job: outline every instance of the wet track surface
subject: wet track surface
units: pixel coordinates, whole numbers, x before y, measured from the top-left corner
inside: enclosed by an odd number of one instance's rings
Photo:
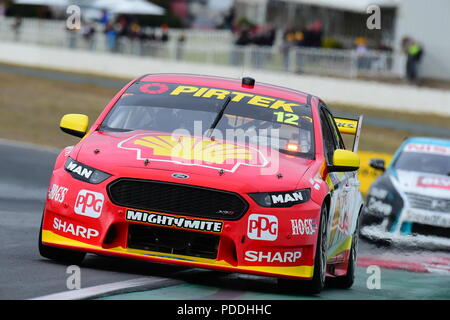
[[[293,292],[285,292],[278,288],[274,279],[269,278],[163,265],[145,262],[89,255],[81,265],[81,288],[89,288],[136,279],[146,279],[145,286],[118,295],[102,298],[106,299],[175,299],[186,300],[186,293],[190,293],[188,299],[325,299],[450,299],[450,254],[443,252],[401,251],[397,249],[378,248],[373,245],[361,242],[355,285],[349,290],[325,289],[320,296],[303,296]],[[40,221],[49,180],[56,155],[55,151],[0,141],[0,299],[30,299],[68,291],[66,283],[68,279],[67,266],[40,257],[37,246]],[[371,268],[374,264],[380,266],[380,289],[370,289]],[[71,290],[68,298],[80,298],[76,294],[77,290]]]

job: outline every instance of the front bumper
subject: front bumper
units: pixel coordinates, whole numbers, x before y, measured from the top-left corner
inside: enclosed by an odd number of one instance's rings
[[[404,247],[424,248],[432,250],[450,250],[450,239],[441,237],[420,235],[419,234],[413,235],[406,235],[398,233],[394,233],[383,230],[382,226],[376,225],[361,227],[361,235],[370,240],[375,241],[380,241],[387,242],[395,246]]]
[[[73,179],[63,170],[56,170],[52,178],[51,186],[68,186],[64,197],[48,199],[45,207],[41,241],[46,245],[93,253],[165,263],[235,272],[281,277],[308,279],[312,278],[314,269],[314,258],[320,214],[320,206],[311,201],[288,208],[260,208],[247,194],[240,194],[249,204],[249,208],[242,217],[235,221],[194,217],[142,210],[117,206],[108,199],[107,186],[111,181],[95,185]],[[182,246],[190,245],[189,241],[174,243],[170,251],[171,244],[162,244],[163,250],[159,250],[154,243],[157,237],[153,237],[147,247],[141,238],[139,245],[130,246],[132,235],[131,226],[149,227],[170,232],[179,231],[186,234],[207,235],[218,239],[214,256],[201,254],[201,250],[188,250]],[[79,214],[80,206],[76,204],[81,192],[88,199],[86,191],[94,196],[84,204],[85,214]],[[256,221],[261,221],[260,230],[249,231],[250,225],[255,226]],[[101,207],[101,215],[89,210],[89,205],[95,210],[95,203]],[[276,231],[269,236],[264,237],[264,232]],[[95,201],[95,195],[102,195],[100,201]],[[268,229],[271,224],[274,230]],[[143,213],[139,217],[136,212]]]
[[[400,211],[393,220],[390,216],[383,216],[366,209],[365,213],[363,226],[360,234],[370,240],[387,242],[399,246],[424,248],[436,250],[443,249],[447,250],[450,249],[450,214],[446,213],[437,213],[433,211],[424,210],[405,206]]]

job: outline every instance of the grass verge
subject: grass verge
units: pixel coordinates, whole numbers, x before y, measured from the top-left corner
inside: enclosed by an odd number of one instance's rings
[[[27,142],[61,148],[65,146],[74,144],[79,140],[61,132],[59,128],[59,122],[62,116],[67,113],[80,113],[87,114],[93,122],[118,90],[104,87],[85,84],[79,84],[5,73],[0,73],[0,138]],[[422,125],[424,124],[450,128],[450,117],[445,117],[427,114],[412,114],[395,111],[378,110],[338,104],[331,104],[332,110],[376,117],[404,120]],[[360,142],[360,150],[391,153],[398,147],[405,137],[414,135],[414,133],[404,131],[384,129],[363,125],[362,134]]]

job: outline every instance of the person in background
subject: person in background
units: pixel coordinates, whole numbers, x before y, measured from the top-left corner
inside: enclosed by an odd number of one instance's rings
[[[251,35],[249,28],[246,27],[238,31],[238,36],[234,43],[234,46],[231,53],[231,65],[236,66],[238,66],[244,63],[244,52],[243,48],[248,45],[252,42]]]
[[[287,72],[290,68],[290,52],[292,48],[294,45],[294,28],[290,25],[284,32],[281,46],[281,50],[283,58],[284,67]]]
[[[320,48],[322,45],[323,29],[322,22],[319,20],[315,20],[315,21],[306,26],[306,28],[302,31],[303,35],[303,39],[300,45],[304,47],[311,47]]]
[[[166,43],[169,41],[169,26],[167,24],[163,24],[162,26],[161,24],[161,28],[162,34],[160,40],[161,42]]]
[[[406,77],[409,82],[416,83],[418,79],[418,69],[424,53],[423,47],[415,40],[406,36],[402,41],[402,45],[403,49],[407,56],[406,71]]]
[[[358,69],[370,69],[370,59],[368,56],[368,52],[367,39],[364,37],[357,37],[355,40],[357,60],[357,65]]]
[[[106,37],[106,43],[107,49],[111,52],[117,52],[117,45],[118,37],[118,33],[115,28],[112,24],[107,24],[104,32]]]
[[[95,24],[91,22],[89,23],[85,23],[82,28],[81,31],[82,36],[84,40],[86,43],[86,47],[90,50],[94,50],[95,48],[95,37],[96,31]]]
[[[14,21],[12,25],[11,24],[11,28],[14,34],[14,41],[16,41],[16,42],[20,40],[20,34],[22,23],[22,17],[18,16],[16,16]]]
[[[4,0],[0,0],[0,21],[4,19],[5,18],[7,11],[7,7],[8,9],[6,2]]]
[[[79,26],[75,25],[67,26],[65,26],[67,33],[67,43],[69,48],[73,49],[77,48],[78,37],[79,35],[78,33],[80,30]]]
[[[103,9],[101,12],[101,17],[99,21],[103,26],[104,24],[105,30],[110,21],[110,17],[107,10]]]
[[[183,49],[185,41],[186,41],[186,37],[184,33],[182,33],[178,36],[177,40],[176,55],[176,60],[181,60],[183,59],[183,55],[184,51]]]

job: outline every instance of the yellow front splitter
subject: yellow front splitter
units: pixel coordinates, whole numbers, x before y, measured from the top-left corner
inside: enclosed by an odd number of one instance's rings
[[[106,249],[101,247],[88,244],[72,239],[64,237],[47,230],[42,230],[42,242],[47,245],[63,247],[72,249],[101,254],[120,256],[130,258],[136,258],[142,260],[147,260],[155,262],[166,263],[220,270],[269,276],[309,279],[313,277],[314,267],[309,265],[299,266],[276,267],[268,266],[234,266],[223,260],[218,260],[195,257],[173,254],[142,250],[119,247],[108,248]]]

